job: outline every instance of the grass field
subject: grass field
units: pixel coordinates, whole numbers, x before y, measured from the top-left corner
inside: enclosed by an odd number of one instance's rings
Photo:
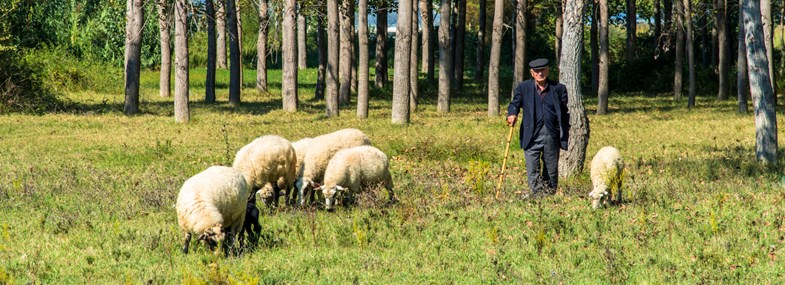
[[[561,181],[558,194],[541,199],[521,199],[517,193],[526,191],[523,155],[514,139],[502,200],[495,200],[493,190],[503,157],[507,130],[501,117],[488,118],[483,94],[474,89],[454,98],[451,114],[435,113],[434,87],[425,87],[423,99],[409,126],[390,125],[390,91],[376,91],[371,97],[370,119],[357,120],[353,106],[342,108],[340,118],[324,118],[324,104],[313,100],[313,85],[300,85],[300,112],[291,115],[280,110],[280,73],[270,72],[272,94],[258,94],[251,88],[255,72],[247,70],[242,106],[235,110],[227,106],[227,71],[219,72],[218,105],[203,104],[203,70],[192,70],[191,123],[174,124],[172,98],[158,98],[156,72],[147,71],[142,74],[142,115],[127,117],[122,114],[123,93],[72,92],[66,96],[80,107],[73,112],[41,115],[0,114],[0,283],[21,284],[143,284],[250,284],[323,283],[398,284],[553,283],[582,284],[631,283],[719,283],[782,284],[785,280],[785,183],[781,165],[763,170],[754,161],[755,130],[753,116],[736,114],[735,101],[716,102],[712,93],[698,99],[697,108],[687,111],[685,102],[673,102],[667,94],[611,94],[609,116],[593,116],[596,100],[586,100],[592,132],[585,165],[601,146],[613,145],[620,149],[627,163],[623,205],[592,211],[586,195],[591,189],[587,168],[582,175]],[[262,211],[263,238],[258,249],[238,257],[222,257],[194,244],[188,256],[179,252],[182,242],[173,205],[180,186],[189,177],[212,165],[229,165],[236,151],[257,136],[276,133],[293,141],[348,127],[361,128],[389,158],[399,204],[383,205],[385,192],[364,196],[356,206],[329,213],[321,210],[282,208],[276,211]],[[314,69],[299,73],[303,82],[313,82]],[[779,115],[780,130],[785,123]]]

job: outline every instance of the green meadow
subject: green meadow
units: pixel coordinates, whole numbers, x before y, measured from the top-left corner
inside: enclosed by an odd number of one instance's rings
[[[524,155],[513,138],[501,199],[495,199],[495,188],[504,155],[507,130],[502,117],[487,117],[486,93],[473,84],[453,97],[451,113],[436,113],[436,87],[420,79],[422,99],[408,126],[391,125],[391,89],[373,90],[368,120],[357,120],[354,106],[342,106],[338,118],[326,118],[324,102],[314,99],[314,84],[300,84],[298,113],[280,111],[280,70],[270,70],[270,93],[260,94],[254,90],[255,70],[244,70],[243,105],[235,109],[228,105],[228,71],[218,71],[217,104],[204,104],[204,69],[191,70],[190,123],[174,124],[172,98],[158,97],[158,72],[142,71],[141,115],[123,116],[122,72],[106,69],[107,90],[64,92],[73,109],[55,114],[0,114],[0,284],[478,284],[511,284],[704,283],[785,284],[785,182],[782,163],[762,168],[754,160],[755,130],[753,114],[737,115],[735,101],[715,101],[715,94],[700,94],[695,109],[687,110],[685,101],[674,102],[669,94],[610,94],[610,115],[594,115],[596,98],[584,98],[592,130],[583,174],[560,181],[558,194],[538,199],[523,199],[521,193],[526,192]],[[261,208],[262,237],[257,247],[238,256],[215,254],[196,242],[187,256],[180,252],[183,236],[178,227],[173,203],[184,180],[212,165],[230,165],[236,151],[260,135],[276,134],[293,141],[351,127],[360,129],[389,157],[398,203],[388,206],[384,190],[361,195],[355,204],[330,213],[314,207]],[[609,144],[621,150],[626,164],[622,205],[592,211],[586,194],[592,189],[587,168],[595,151]],[[315,68],[299,72],[300,82],[315,82]],[[785,124],[782,116],[777,116],[780,130]]]

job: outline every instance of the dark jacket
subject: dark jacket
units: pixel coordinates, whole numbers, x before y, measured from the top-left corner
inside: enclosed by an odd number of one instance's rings
[[[507,116],[514,115],[518,115],[519,110],[523,109],[523,114],[519,117],[521,122],[520,139],[520,144],[521,148],[525,148],[533,138],[535,123],[534,113],[535,99],[539,99],[537,94],[536,83],[532,79],[520,82],[514,91],[514,97],[508,107]],[[558,137],[560,142],[560,148],[566,150],[568,145],[569,129],[568,97],[566,86],[560,83],[548,79],[547,83],[549,86],[548,95],[559,100],[552,100],[556,105],[556,114],[559,126],[559,134],[551,133],[554,137]],[[542,131],[551,131],[543,126]]]

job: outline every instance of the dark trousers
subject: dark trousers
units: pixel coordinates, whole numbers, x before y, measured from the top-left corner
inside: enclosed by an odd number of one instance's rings
[[[543,126],[539,131],[536,132],[532,140],[524,150],[527,171],[528,185],[533,193],[542,191],[544,187],[548,187],[555,191],[558,183],[558,163],[560,150],[559,145],[559,141],[554,138]],[[541,181],[542,185],[538,185]]]

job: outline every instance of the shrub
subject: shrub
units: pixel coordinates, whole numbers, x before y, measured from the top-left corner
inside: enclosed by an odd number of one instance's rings
[[[15,112],[21,112],[40,113],[60,110],[64,108],[66,104],[58,99],[58,92],[53,89],[44,82],[48,79],[47,75],[43,70],[20,55],[19,51],[11,49],[6,50],[0,50],[0,96],[0,113]]]

